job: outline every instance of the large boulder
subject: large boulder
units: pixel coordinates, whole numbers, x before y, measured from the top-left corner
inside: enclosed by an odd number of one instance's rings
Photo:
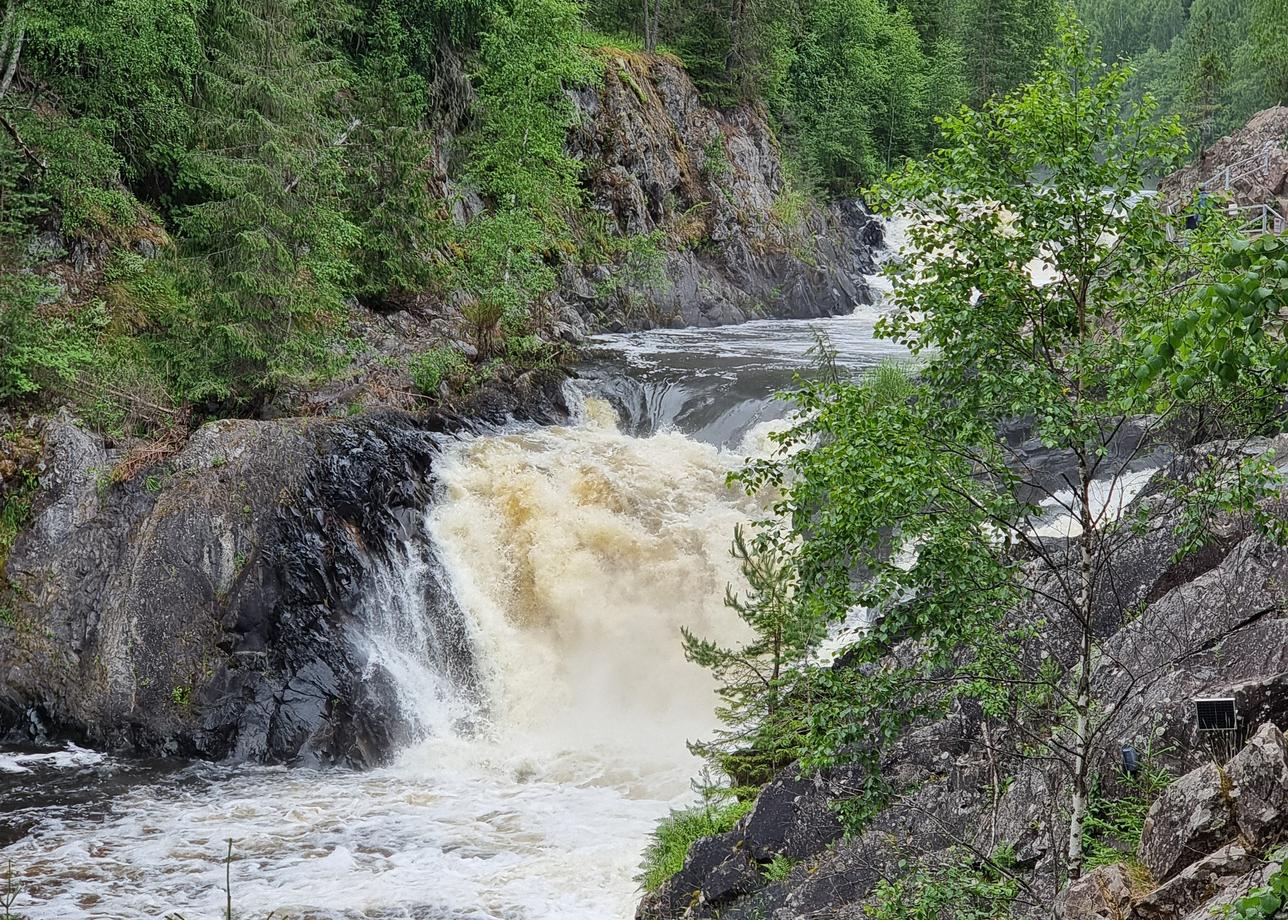
[[[1215,850],[1232,839],[1236,832],[1230,780],[1215,764],[1207,764],[1192,771],[1167,787],[1150,808],[1145,819],[1139,853],[1140,858],[1156,879],[1166,881],[1196,860]]]
[[[1131,908],[1132,896],[1132,883],[1128,871],[1120,864],[1099,867],[1076,880],[1062,893],[1054,908],[1054,914],[1057,920],[1125,920]]]
[[[1240,834],[1256,849],[1263,850],[1284,837],[1288,829],[1288,745],[1283,734],[1274,724],[1266,722],[1253,736],[1245,746],[1228,764],[1226,773],[1234,788],[1234,813]]]
[[[465,678],[472,673],[466,629],[450,593],[431,571],[406,586],[410,600],[379,596],[391,572],[410,571],[407,554],[429,552],[424,512],[434,490],[432,469],[441,441],[466,423],[457,416],[385,412],[345,419],[227,420],[204,425],[176,453],[118,481],[112,471],[132,469],[131,461],[107,450],[102,439],[60,416],[45,423],[45,452],[31,521],[14,545],[4,573],[14,590],[15,612],[0,621],[0,737],[41,743],[68,738],[102,748],[147,754],[368,765],[380,762],[420,730],[406,719],[376,634],[399,601],[404,615],[433,620],[422,632],[425,660],[445,660]],[[554,375],[521,406],[499,396],[478,404],[487,417],[500,422],[511,412],[546,418],[565,418],[560,378]]]
[[[1146,895],[1136,903],[1131,914],[1132,920],[1173,920],[1183,916],[1233,885],[1255,867],[1257,861],[1240,843],[1225,846],[1193,863],[1167,882]]]

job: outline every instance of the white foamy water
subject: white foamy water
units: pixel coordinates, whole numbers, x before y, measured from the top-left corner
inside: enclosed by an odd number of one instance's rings
[[[6,849],[24,888],[19,915],[30,918],[222,917],[225,841],[234,839],[233,894],[238,916],[305,918],[425,918],[431,920],[610,920],[632,916],[641,851],[657,819],[692,797],[688,783],[697,766],[683,743],[712,729],[712,685],[704,671],[682,660],[679,626],[718,638],[736,635],[738,622],[721,603],[726,584],[740,580],[728,543],[734,526],[758,510],[723,481],[743,457],[671,432],[635,439],[618,432],[605,405],[589,400],[579,425],[505,433],[456,444],[437,463],[443,493],[429,513],[439,559],[411,552],[379,576],[373,590],[372,665],[389,671],[407,693],[404,717],[433,733],[390,767],[364,773],[276,768],[197,766],[154,783],[131,786],[93,814],[74,806],[42,811],[29,837]],[[472,640],[484,687],[456,690],[423,650],[433,637],[406,613],[440,565],[474,629]],[[45,768],[88,766],[92,752],[40,755]],[[768,444],[760,430],[748,445]]]

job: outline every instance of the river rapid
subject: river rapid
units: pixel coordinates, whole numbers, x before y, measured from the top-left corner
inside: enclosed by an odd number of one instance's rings
[[[684,745],[712,729],[713,688],[706,674],[682,659],[679,628],[726,640],[737,635],[737,619],[722,606],[726,586],[740,577],[728,549],[734,526],[759,512],[752,500],[724,486],[727,473],[764,450],[787,408],[772,395],[812,368],[816,330],[828,336],[842,367],[855,372],[901,352],[873,338],[875,307],[823,322],[761,321],[735,327],[657,331],[597,338],[571,392],[577,420],[559,428],[514,427],[452,444],[435,465],[439,495],[426,512],[434,550],[406,552],[378,581],[370,602],[389,612],[369,634],[375,664],[394,677],[406,717],[424,738],[385,768],[362,771],[131,761],[80,749],[0,752],[0,829],[27,831],[0,851],[0,874],[9,859],[21,892],[13,909],[28,920],[63,918],[224,917],[227,871],[236,916],[245,918],[475,920],[619,920],[633,915],[641,853],[657,819],[694,798],[689,783],[698,766]],[[417,586],[425,578],[443,578],[465,613],[481,678],[466,686],[438,664],[406,651],[423,646]]]

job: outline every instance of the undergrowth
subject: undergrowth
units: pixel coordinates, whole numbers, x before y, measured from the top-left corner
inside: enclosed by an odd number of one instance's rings
[[[1083,845],[1085,856],[1085,867],[1088,871],[1101,866],[1123,863],[1133,872],[1145,872],[1136,855],[1139,850],[1145,818],[1154,800],[1173,781],[1170,773],[1162,768],[1149,766],[1147,760],[1136,775],[1124,779],[1120,793],[1115,796],[1106,795],[1098,783],[1093,789],[1084,827]]]
[[[753,801],[736,801],[731,803],[706,805],[673,812],[659,824],[654,833],[653,840],[645,853],[641,873],[636,879],[647,892],[655,891],[682,868],[691,845],[699,839],[729,831],[737,821],[751,810]]]

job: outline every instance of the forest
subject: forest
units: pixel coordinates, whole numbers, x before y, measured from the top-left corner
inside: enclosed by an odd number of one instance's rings
[[[604,49],[677,55],[711,104],[761,106],[771,117],[796,187],[814,197],[847,196],[935,141],[935,117],[1009,90],[1027,77],[1053,35],[1056,0],[807,0],[803,2],[562,0],[5,0],[0,51],[0,400],[69,399],[101,431],[152,430],[177,417],[254,416],[285,382],[325,379],[349,360],[360,334],[351,327],[355,309],[392,310],[427,298],[454,301],[490,359],[517,362],[558,360],[538,310],[568,254],[585,245],[624,251],[649,240],[573,238],[567,215],[588,209],[579,163],[563,149],[572,113],[563,92],[601,80]],[[1284,26],[1273,1],[1200,0],[1186,13],[1180,0],[1139,4],[1086,0],[1082,11],[1108,57],[1130,57],[1140,70],[1137,81],[1206,138],[1281,94],[1285,76],[1263,65]],[[49,265],[83,263],[87,248],[103,255],[93,296],[69,296]],[[426,392],[467,362],[451,348],[428,352],[413,370]]]

